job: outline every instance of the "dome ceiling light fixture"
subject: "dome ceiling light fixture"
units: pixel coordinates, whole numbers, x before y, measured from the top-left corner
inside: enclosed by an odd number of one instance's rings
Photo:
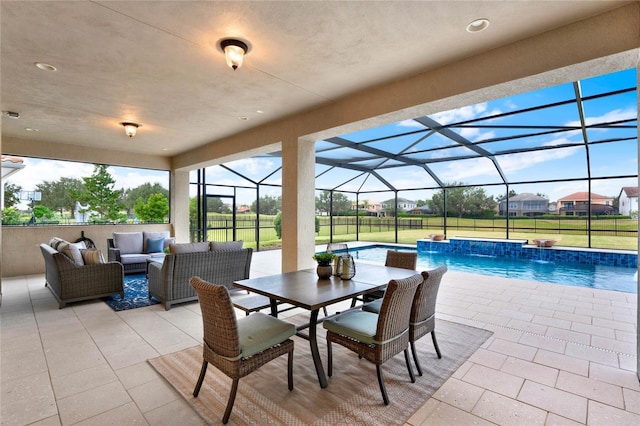
[[[141,125],[136,123],[130,122],[121,122],[120,124],[124,127],[126,135],[130,137],[130,138],[136,135],[137,129],[142,126]]]
[[[248,52],[249,48],[246,43],[237,39],[230,39],[224,39],[219,42],[219,46],[225,55],[227,65],[235,70],[241,66],[243,62],[244,55]]]
[[[474,33],[482,31],[486,29],[490,24],[490,23],[489,19],[484,18],[480,18],[472,21],[468,24],[466,28],[467,32]]]

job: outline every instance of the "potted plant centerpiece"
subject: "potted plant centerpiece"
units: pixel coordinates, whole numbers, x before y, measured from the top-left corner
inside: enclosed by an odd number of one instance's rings
[[[320,279],[326,279],[330,278],[333,272],[332,263],[333,258],[336,256],[332,253],[316,253],[313,257],[316,261],[318,265],[317,268],[317,274]]]

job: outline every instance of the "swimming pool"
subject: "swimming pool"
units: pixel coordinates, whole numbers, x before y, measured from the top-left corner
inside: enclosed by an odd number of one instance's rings
[[[467,255],[432,253],[419,253],[418,260],[418,268],[422,270],[431,269],[444,264],[451,270],[487,275],[497,276],[560,284],[618,291],[633,293],[637,293],[637,269],[633,268],[591,265],[565,263],[559,264],[553,262],[517,259],[482,255]],[[416,248],[411,248],[382,245],[373,245],[356,248],[350,248],[349,252],[356,259],[384,263],[387,250],[392,249],[415,252]]]

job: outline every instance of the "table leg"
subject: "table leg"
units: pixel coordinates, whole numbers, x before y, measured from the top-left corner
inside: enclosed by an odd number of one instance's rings
[[[271,316],[276,317],[276,319],[278,315],[277,300],[273,298],[270,298],[270,304]]]
[[[318,378],[321,388],[326,388],[328,384],[320,356],[317,341],[317,321],[319,310],[317,309],[311,311],[310,323],[309,328],[309,341],[311,352],[315,367]]]

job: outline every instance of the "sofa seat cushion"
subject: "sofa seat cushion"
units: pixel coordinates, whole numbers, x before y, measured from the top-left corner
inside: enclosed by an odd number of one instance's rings
[[[296,329],[295,325],[265,314],[259,313],[254,313],[237,321],[240,341],[242,358],[247,358],[284,341],[296,333]]]
[[[341,335],[351,337],[365,344],[379,344],[374,337],[377,329],[378,315],[374,313],[362,311],[351,311],[323,321],[323,327],[332,332]]]
[[[147,254],[138,253],[136,254],[121,254],[121,262],[122,264],[126,264],[143,263],[147,261],[145,260],[151,257],[151,256]]]
[[[146,231],[142,231],[143,244],[143,248],[142,253],[151,253],[148,246],[150,239],[155,240],[160,238],[164,240],[170,238],[170,231],[156,231],[152,232]],[[163,246],[159,251],[162,251]]]
[[[113,239],[115,248],[119,249],[121,255],[128,254],[137,254],[144,253],[143,248],[143,232],[113,232]]]
[[[188,253],[205,252],[210,251],[209,246],[209,242],[197,242],[195,243],[183,243],[173,244],[169,246],[170,253],[175,254]]]
[[[211,247],[211,251],[232,251],[241,250],[243,247],[243,240],[237,240],[239,241],[219,242],[214,241],[210,242]]]

